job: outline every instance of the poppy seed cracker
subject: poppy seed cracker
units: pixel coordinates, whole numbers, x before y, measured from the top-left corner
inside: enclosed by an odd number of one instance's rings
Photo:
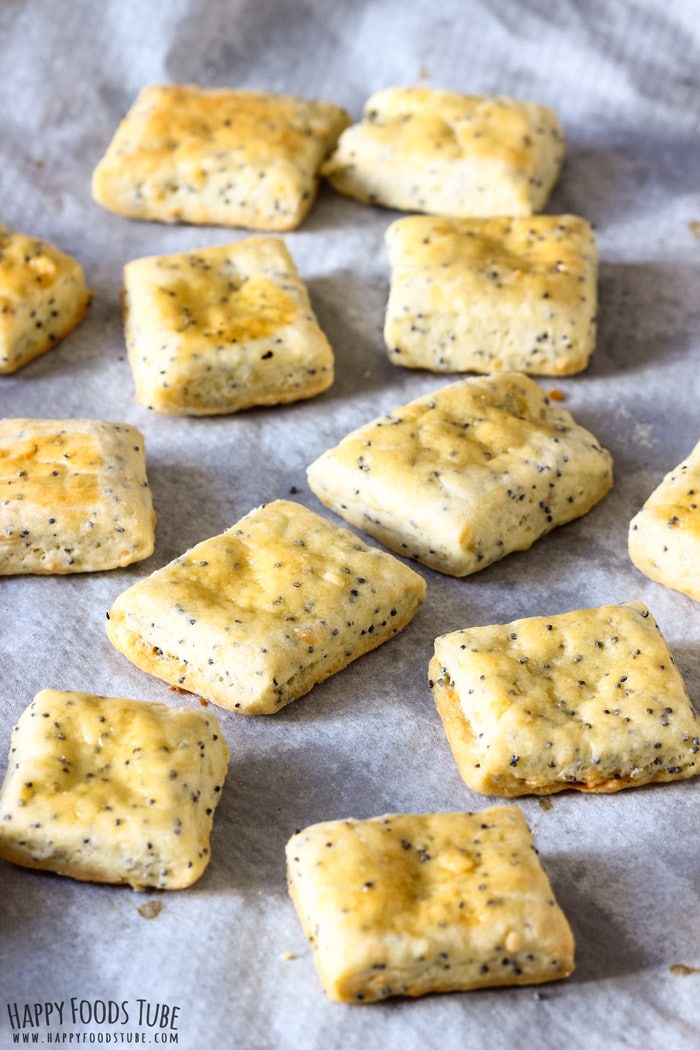
[[[142,90],[116,132],[104,156],[94,172],[92,186],[94,199],[109,210],[133,218],[165,222],[236,226],[260,230],[292,230],[302,222],[315,199],[320,165],[349,121],[347,113],[332,103],[261,91],[205,88],[186,85],[151,85]]]
[[[283,241],[274,237],[259,237],[186,253],[137,259],[126,265],[124,273],[125,336],[139,404],[170,415],[203,415],[231,413],[254,406],[286,403],[318,395],[334,382],[334,354],[314,315],[305,286]]]
[[[576,216],[539,215],[522,218],[457,219],[414,216],[398,220],[389,227],[386,238],[392,277],[383,331],[390,361],[399,366],[442,372],[489,372],[512,370],[541,375],[568,375],[585,369],[595,345],[597,294],[597,251],[591,224]]]
[[[286,848],[289,889],[303,928],[310,942],[322,987],[332,1000],[350,1003],[370,1003],[394,996],[409,996],[510,985],[526,985],[564,978],[574,970],[574,938],[537,856],[524,816],[516,806],[500,806],[473,813],[394,814],[363,820],[335,820],[313,825],[293,835]]]
[[[214,813],[226,775],[229,754],[215,715],[185,708],[172,708],[163,704],[80,692],[47,689],[39,693],[22,715],[12,735],[8,771],[0,792],[0,856],[14,863],[87,881],[126,884],[135,888],[181,889],[200,878],[210,859],[210,835]]]
[[[355,430],[310,465],[307,474],[311,489],[324,504],[396,552],[452,576],[465,576],[484,568],[513,551],[527,549],[545,533],[588,512],[612,486],[611,455],[562,408],[551,404],[544,391],[530,378],[518,373],[501,374],[462,380],[416,400]]]
[[[387,641],[409,623],[424,599],[426,586],[422,577],[389,554],[364,545],[354,534],[293,502],[277,501],[255,509],[226,532],[205,541],[121,594],[110,609],[106,633],[114,646],[141,669],[177,687],[199,694],[223,707],[247,714],[272,714],[365,653]]]
[[[12,373],[52,348],[75,328],[85,315],[91,300],[91,293],[86,287],[82,268],[76,260],[40,239],[15,231],[0,222],[0,374]]]
[[[631,521],[628,539],[629,554],[634,564],[651,579],[700,601],[700,441],[684,461],[666,475]]]
[[[128,565],[152,555],[155,517],[147,475],[143,434],[128,424],[92,420],[0,419],[0,575],[27,574],[60,574],[108,570]]]
[[[406,211],[461,217],[529,215],[542,209],[559,174],[565,150],[564,132],[555,113],[545,106],[509,98],[467,95],[424,87],[389,87],[374,94],[366,101],[361,122],[343,130],[335,150],[322,167],[322,172],[339,192],[369,204],[378,204]]]
[[[532,617],[505,624],[467,628],[437,638],[429,673],[435,701],[461,775],[471,789],[485,794],[512,797],[528,794],[549,794],[570,788],[590,792],[615,792],[624,788],[693,777],[699,771],[700,723],[666,642],[648,608],[636,601],[544,617]]]

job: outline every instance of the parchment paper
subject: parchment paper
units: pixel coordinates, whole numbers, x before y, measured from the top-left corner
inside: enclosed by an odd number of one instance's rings
[[[366,95],[386,85],[415,83],[528,98],[556,107],[568,134],[568,159],[547,211],[579,213],[595,223],[601,256],[599,346],[586,373],[558,382],[568,409],[614,454],[616,487],[593,512],[468,580],[452,580],[427,570],[427,603],[406,631],[272,718],[249,719],[217,711],[232,752],[229,776],[216,817],[211,865],[199,883],[185,892],[158,894],[85,884],[0,863],[0,1047],[13,1046],[13,1031],[46,1043],[166,1041],[188,1049],[500,1048],[697,1047],[700,1033],[699,915],[697,782],[686,782],[595,798],[566,792],[545,808],[534,797],[521,800],[543,862],[578,939],[577,972],[567,982],[532,988],[465,993],[363,1007],[336,1006],[325,999],[285,887],[283,845],[294,830],[317,820],[405,811],[480,809],[496,801],[469,793],[457,774],[425,680],[435,635],[461,627],[639,598],[654,611],[696,702],[700,696],[700,605],[641,576],[626,556],[627,523],[667,470],[680,463],[700,437],[700,5],[694,0],[522,0],[357,0],[336,4],[313,0],[100,0],[6,0],[0,6],[0,219],[50,241],[79,258],[96,295],[87,320],[62,345],[0,383],[0,411],[5,416],[83,416],[130,422],[144,431],[158,521],[156,551],[148,561],[124,570],[88,576],[5,578],[0,583],[0,730],[3,771],[11,727],[37,690],[50,686],[181,703],[163,684],[144,675],[113,650],[104,635],[105,610],[125,587],[268,500],[288,495],[321,512],[305,481],[305,466],[354,427],[450,380],[389,365],[380,336],[389,281],[382,234],[398,213],[364,207],[324,189],[304,226],[285,237],[336,354],[337,378],[330,392],[310,402],[216,419],[166,419],[136,406],[123,340],[119,300],[122,264],[141,255],[181,251],[250,236],[246,231],[137,223],[109,214],[90,201],[90,174],[140,87],[162,81],[253,87],[333,100],[358,117]],[[111,1001],[121,1005],[117,1023],[99,1021]],[[49,1025],[34,1004],[56,1003]]]

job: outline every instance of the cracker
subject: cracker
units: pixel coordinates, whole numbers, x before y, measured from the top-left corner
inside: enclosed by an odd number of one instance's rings
[[[25,574],[58,574],[99,571],[125,566],[148,557],[153,552],[155,518],[146,473],[144,438],[138,430],[128,424],[79,419],[52,420],[36,419],[0,419],[0,575]]]
[[[0,793],[0,856],[14,863],[88,881],[127,884],[135,888],[180,889],[198,880],[209,862],[212,820],[227,770],[229,755],[215,715],[184,708],[170,708],[163,704],[82,692],[42,690],[21,716],[12,736],[9,768]]]
[[[700,724],[668,647],[653,616],[640,601],[548,616],[522,619],[507,624],[468,628],[437,638],[429,672],[435,701],[462,778],[473,791],[508,797],[530,794],[549,794],[568,789],[609,793],[633,786],[688,778],[697,774]]]
[[[298,226],[308,213],[316,194],[319,166],[351,119],[342,109],[332,103],[261,91],[201,88],[193,85],[155,85],[144,88],[123,120],[93,176],[93,199],[110,210],[128,217],[173,223],[213,224],[263,230],[289,230]]]
[[[597,296],[597,251],[591,224],[576,216],[539,215],[522,218],[457,219],[414,216],[396,221],[385,234],[391,270],[391,282],[384,331],[389,357],[393,364],[439,372],[518,370],[530,374],[563,376],[585,369],[595,345]]]
[[[0,222],[0,374],[10,374],[52,348],[75,328],[85,315],[91,300],[91,293],[86,287],[82,268],[75,259],[40,239],[15,231]]]
[[[303,928],[310,941],[322,986],[330,998],[343,1002],[373,1002],[393,995],[416,996],[429,993],[546,982],[568,976],[574,970],[574,938],[537,857],[523,813],[516,806],[500,806],[473,813],[393,814],[365,820],[337,820],[314,825],[292,836],[286,849],[289,889]]]
[[[558,176],[565,150],[564,134],[556,114],[544,105],[507,98],[467,95],[421,87],[391,87],[375,93],[366,101],[361,122],[345,130],[321,171],[338,191],[368,204],[379,204],[403,210],[459,217],[511,216],[528,215],[542,209]]]
[[[603,497],[612,484],[611,457],[567,411],[550,403],[543,390],[531,379],[515,372],[463,380],[420,398],[357,429],[311,464],[307,472],[310,488],[324,504],[395,551],[449,575],[464,576],[482,569],[513,551],[526,549],[548,531],[586,513]]]
[[[634,564],[651,579],[700,601],[700,441],[684,461],[666,475],[630,523],[628,546],[630,557]]]
[[[273,405],[315,396],[333,384],[334,354],[314,315],[305,286],[282,239],[259,237],[189,253],[143,258],[130,262],[124,269],[126,340],[138,403],[167,414],[202,415],[230,413],[256,405]]]
[[[202,542],[171,563],[121,593],[110,610],[106,633],[114,646],[142,670],[227,708],[246,714],[272,714],[360,656],[396,635],[412,618],[425,597],[425,582],[418,574],[388,554],[366,546],[355,535],[294,502],[277,501],[255,509],[225,533]]]

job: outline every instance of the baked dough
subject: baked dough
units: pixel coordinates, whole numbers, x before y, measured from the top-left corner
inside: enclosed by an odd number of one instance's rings
[[[634,564],[651,579],[700,601],[700,441],[684,461],[667,474],[631,522],[629,533],[629,554]]]
[[[46,690],[41,691],[21,716],[12,736],[9,767],[0,795],[0,856],[14,863],[88,881],[127,884],[135,888],[181,889],[198,880],[209,862],[212,820],[227,770],[229,753],[214,714],[132,699],[98,696],[87,692]]]
[[[391,87],[373,94],[365,104],[362,121],[343,131],[335,150],[321,170],[338,191],[369,204],[379,204],[403,210],[458,217],[515,216],[541,211],[559,174],[565,151],[564,133],[555,112],[541,105],[502,97],[473,96],[422,87]]]
[[[586,367],[595,344],[597,293],[597,252],[593,230],[587,221],[576,216],[539,215],[517,218],[461,219],[421,216],[406,217],[392,224],[385,235],[391,270],[391,282],[384,331],[390,361],[398,365],[440,372],[490,372],[515,369],[530,374],[559,376],[579,372]]]
[[[0,419],[0,575],[25,574],[61,574],[105,570],[128,565],[147,557],[153,552],[155,517],[146,472],[143,434],[128,424],[79,419],[52,420],[36,419]]]
[[[578,426],[567,411],[550,403],[544,391],[531,379],[515,372],[463,380],[420,398],[356,430],[312,463],[307,472],[311,489],[323,503],[395,551],[449,575],[464,576],[482,569],[513,551],[526,549],[548,531],[586,513],[603,497],[612,484],[611,457],[584,428]]]
[[[306,290],[283,240],[272,237],[258,237],[194,252],[138,259],[127,264],[124,271],[126,339],[138,403],[164,413],[182,415],[226,414],[253,406],[284,403],[315,396],[333,384],[334,354],[316,319]]]
[[[223,707],[247,714],[272,714],[360,656],[393,637],[411,620],[424,598],[426,586],[422,577],[387,553],[365,546],[355,535],[298,504],[278,500],[254,510],[225,533],[205,541],[121,594],[110,610],[106,633],[114,646],[141,669],[177,687],[199,694]]]
[[[668,647],[653,616],[640,601],[457,631],[437,638],[429,675],[437,707],[462,778],[473,791],[509,797],[531,794],[550,794],[570,788],[590,792],[615,792],[623,788],[692,777],[697,774],[700,724]]]
[[[203,88],[192,85],[153,85],[143,89],[119,127],[105,155],[94,172],[92,187],[94,199],[109,210],[134,218],[159,221],[234,226],[263,230],[292,230],[302,222],[314,201],[320,164],[350,121],[348,113],[331,103],[260,91]]]
[[[86,287],[82,268],[75,259],[38,238],[15,231],[0,222],[0,374],[11,373],[52,348],[75,328],[87,311],[92,294]]]
[[[372,1002],[396,995],[415,996],[429,993],[544,982],[566,977],[574,970],[574,939],[535,851],[524,816],[516,806],[498,806],[475,813],[392,814],[367,820],[339,820],[316,824],[292,836],[286,848],[289,887],[301,924],[311,943],[322,986],[330,998],[343,1002]]]

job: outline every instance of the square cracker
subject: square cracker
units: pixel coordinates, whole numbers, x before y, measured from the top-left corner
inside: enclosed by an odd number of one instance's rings
[[[92,178],[93,199],[110,210],[133,218],[159,221],[236,226],[264,230],[291,230],[301,223],[314,201],[320,165],[350,120],[346,112],[332,103],[261,91],[201,88],[193,85],[153,85],[143,89],[120,125]]]
[[[453,217],[527,215],[542,209],[558,176],[565,150],[564,135],[556,114],[549,108],[533,103],[502,97],[473,96],[421,87],[390,87],[370,96],[365,105],[361,122],[343,131],[335,150],[321,170],[337,190],[366,203]]]
[[[653,616],[641,602],[632,602],[457,631],[437,638],[429,672],[436,704],[462,778],[473,791],[508,797],[530,794],[550,794],[570,788],[590,792],[615,792],[623,788],[692,777],[697,774],[700,724],[668,647]]]
[[[343,1002],[372,1002],[394,995],[416,996],[429,993],[546,982],[568,976],[574,970],[574,940],[566,918],[554,899],[550,883],[538,859],[523,813],[516,806],[499,806],[477,813],[393,814],[365,820],[337,820],[314,825],[292,836],[286,849],[289,889],[303,928],[310,941],[323,988],[331,999]]]
[[[0,794],[0,856],[14,863],[88,881],[127,884],[135,888],[180,889],[198,880],[209,862],[211,823],[228,767],[228,750],[215,716],[186,708],[172,708],[162,704],[74,691],[62,692],[49,689],[41,691],[21,716],[12,736],[9,767]]]
[[[52,348],[75,328],[87,311],[92,294],[86,287],[82,268],[76,260],[40,239],[15,231],[0,222],[0,374],[11,373]]]
[[[612,484],[611,457],[567,411],[551,405],[543,390],[531,379],[515,372],[463,380],[420,398],[357,429],[311,464],[307,471],[310,487],[323,503],[395,551],[449,575],[464,576],[482,569],[513,551],[526,549],[548,531],[585,513],[603,497]]]
[[[208,698],[223,707],[247,714],[272,714],[360,656],[396,635],[412,618],[425,597],[425,582],[419,575],[392,556],[363,544],[354,534],[293,502],[277,501],[255,509],[225,533],[205,541],[119,595],[109,613],[106,632],[113,645],[141,669],[173,685]]]
[[[125,266],[125,335],[138,403],[167,414],[201,415],[230,413],[253,406],[285,403],[315,396],[333,384],[334,354],[314,315],[305,286],[282,239],[261,237],[186,253],[137,259]]]
[[[585,369],[595,345],[597,294],[597,251],[591,224],[576,216],[541,215],[521,218],[459,219],[412,216],[393,223],[385,233],[392,275],[384,331],[389,357],[394,364],[440,372],[515,370],[538,375],[568,375]]]
[[[700,441],[684,461],[666,475],[630,523],[628,547],[631,560],[641,571],[654,580],[700,601]]]
[[[106,570],[128,565],[153,553],[155,516],[146,474],[144,439],[139,431],[128,424],[91,420],[0,419],[0,575],[25,574],[60,574]]]

